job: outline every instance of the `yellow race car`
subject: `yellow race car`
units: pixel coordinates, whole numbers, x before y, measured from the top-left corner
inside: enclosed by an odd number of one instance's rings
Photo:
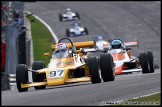
[[[99,61],[100,63],[100,67],[104,67],[101,71],[101,75],[104,82],[109,81],[114,81],[115,75],[114,69],[114,65],[112,57],[110,54],[105,54],[101,55],[99,60],[96,56],[91,56],[87,57],[86,55],[83,55],[83,50],[78,50],[76,49],[83,48],[89,48],[94,47],[94,45],[93,41],[79,42],[74,43],[68,38],[63,38],[59,40],[58,44],[52,46],[53,53],[47,68],[45,68],[45,65],[43,61],[35,61],[32,65],[32,70],[28,70],[25,64],[21,64],[17,65],[16,72],[16,78],[17,88],[19,92],[29,91],[28,90],[28,88],[33,87],[36,89],[45,89],[47,85],[48,86],[53,86],[66,84],[80,82],[85,82],[90,81],[93,83],[100,83],[101,81],[99,70]],[[28,78],[28,71],[32,72],[33,83],[29,83]],[[69,43],[64,43],[60,42],[63,40],[68,40],[71,42]],[[44,56],[46,56],[50,57],[50,53],[45,53]]]

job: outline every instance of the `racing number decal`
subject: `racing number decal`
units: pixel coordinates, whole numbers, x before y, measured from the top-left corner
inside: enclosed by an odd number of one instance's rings
[[[62,71],[58,71],[60,72],[59,76],[61,76],[63,72],[63,70],[60,70]]]
[[[56,71],[51,71],[50,73],[50,77],[54,77],[56,75]]]
[[[63,75],[63,70],[59,70],[57,71],[51,71],[49,75],[50,78],[61,78]]]

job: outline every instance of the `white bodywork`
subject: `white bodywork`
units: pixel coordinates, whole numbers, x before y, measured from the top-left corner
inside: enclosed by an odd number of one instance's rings
[[[70,28],[70,32],[75,34],[76,35],[80,35],[83,31],[84,33],[84,28],[82,27],[78,27],[80,26],[76,27]]]
[[[79,19],[77,18],[73,18],[77,15],[76,14],[72,12],[68,12],[64,14],[63,15],[63,20],[68,20]],[[68,18],[65,18],[66,17]]]
[[[108,41],[102,40],[98,40],[97,42],[96,40],[96,45],[97,49],[101,51],[105,51],[105,49],[109,47],[108,44],[109,44]]]

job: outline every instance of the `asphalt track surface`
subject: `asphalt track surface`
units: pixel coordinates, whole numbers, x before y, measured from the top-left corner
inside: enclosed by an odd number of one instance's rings
[[[32,12],[36,15],[43,19],[47,24],[49,24],[59,39],[65,37],[65,29],[70,27],[70,23],[76,22],[75,21],[65,22],[60,22],[58,18],[58,14],[63,11],[68,7],[73,8],[71,9],[80,13],[81,20],[76,21],[81,22],[84,27],[85,25],[88,29],[90,34],[86,36],[70,38],[75,42],[79,41],[92,40],[93,36],[99,34],[108,35],[107,39],[119,38],[126,42],[127,41],[139,40],[140,46],[140,51],[152,50],[153,52],[155,63],[160,66],[161,53],[160,49],[161,35],[161,24],[160,15],[161,17],[160,8],[160,2],[47,2],[25,3],[25,10]],[[91,84],[90,82],[82,83],[78,83],[70,85],[60,86],[54,87],[50,87],[44,90],[34,90],[34,88],[30,88],[28,92],[20,93],[16,90],[2,92],[2,105],[102,105],[108,101],[117,101],[121,100],[135,97],[160,91],[161,87],[160,83],[161,77],[161,69],[157,69],[154,74],[148,74],[136,73],[125,75],[117,75],[115,81],[111,82],[103,82],[99,84]],[[137,49],[133,49],[133,54],[138,55]]]
[[[69,85],[60,86],[50,87],[44,90],[35,90],[34,88],[30,88],[27,92],[23,92],[21,93],[17,91],[17,89],[10,91],[3,91],[2,94],[2,105],[104,105],[105,102],[116,101],[132,98],[156,92],[160,92],[160,70],[156,70],[155,73],[151,74],[146,74],[136,73],[124,75],[117,75],[115,81],[111,82],[103,82],[96,84],[91,84],[91,82],[77,83]]]

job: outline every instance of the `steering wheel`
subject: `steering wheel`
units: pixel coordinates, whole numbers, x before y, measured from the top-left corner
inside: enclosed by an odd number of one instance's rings
[[[72,53],[76,53],[76,49],[75,46],[74,46],[72,41],[68,38],[61,38],[58,42],[58,43],[62,43],[60,42],[65,39],[70,41],[70,42],[72,46]]]

